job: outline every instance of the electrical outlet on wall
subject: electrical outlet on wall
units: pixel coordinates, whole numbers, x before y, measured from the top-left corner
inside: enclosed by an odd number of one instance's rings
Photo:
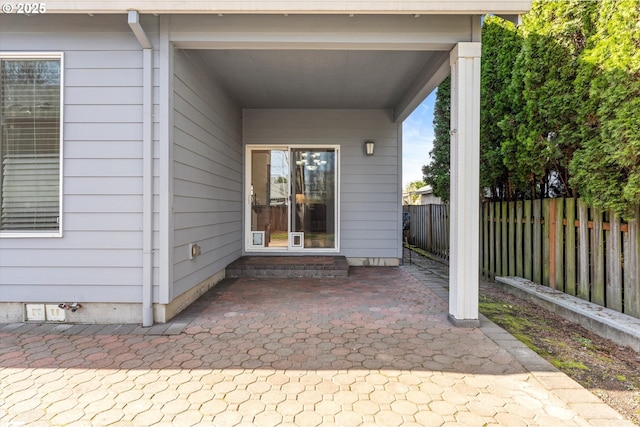
[[[25,320],[28,321],[46,321],[45,308],[45,304],[26,304],[25,311],[26,309]]]
[[[53,304],[45,304],[46,318],[47,321],[56,322],[62,322],[66,321],[66,311],[57,305]]]

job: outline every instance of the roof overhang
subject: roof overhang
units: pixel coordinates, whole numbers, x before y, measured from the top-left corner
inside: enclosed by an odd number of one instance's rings
[[[531,0],[411,0],[387,1],[357,0],[310,0],[304,1],[292,0],[276,1],[254,0],[232,0],[210,1],[196,0],[184,1],[168,0],[98,1],[94,0],[84,1],[50,1],[46,2],[47,13],[123,13],[133,9],[141,13],[175,14],[184,13],[245,13],[306,14],[310,13],[333,14],[353,13],[358,14],[467,14],[480,15],[489,13],[511,15],[523,14],[531,8]]]

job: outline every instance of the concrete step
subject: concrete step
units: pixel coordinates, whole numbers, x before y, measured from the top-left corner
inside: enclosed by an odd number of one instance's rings
[[[226,278],[232,278],[253,277],[304,278],[335,278],[348,277],[349,266],[345,256],[244,256],[235,261],[226,268]]]

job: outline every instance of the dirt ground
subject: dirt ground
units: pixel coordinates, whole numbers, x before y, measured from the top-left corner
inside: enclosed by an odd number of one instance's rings
[[[503,291],[493,284],[483,283],[480,288],[480,312],[508,331],[551,363],[597,396],[635,424],[640,425],[640,354],[628,347],[622,347],[554,314],[548,310]]]

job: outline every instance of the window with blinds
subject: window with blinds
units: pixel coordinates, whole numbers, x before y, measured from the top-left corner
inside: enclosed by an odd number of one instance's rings
[[[61,58],[0,58],[0,232],[58,232],[60,225],[60,187]]]

